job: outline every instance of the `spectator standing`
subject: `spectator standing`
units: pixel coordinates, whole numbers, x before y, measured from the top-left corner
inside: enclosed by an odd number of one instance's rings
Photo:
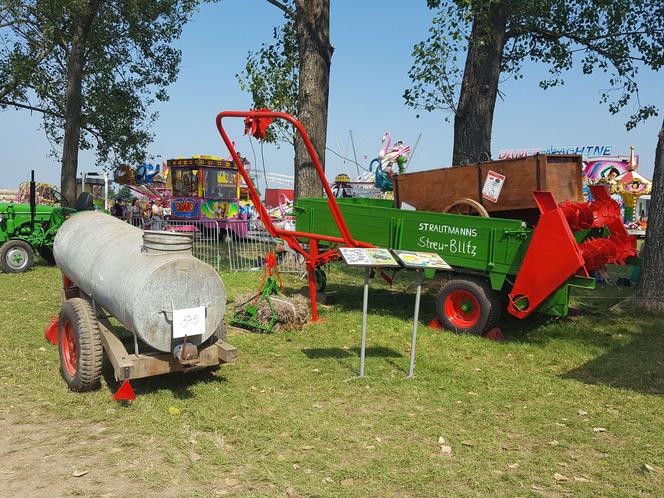
[[[152,230],[161,230],[162,228],[163,213],[163,209],[161,200],[157,200],[152,207]]]
[[[131,219],[131,224],[140,228],[142,228],[142,217],[143,211],[136,198],[132,202],[129,215]]]

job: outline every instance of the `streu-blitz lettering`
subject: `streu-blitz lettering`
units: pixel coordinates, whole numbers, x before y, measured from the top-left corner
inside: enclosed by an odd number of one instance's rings
[[[472,257],[476,257],[477,253],[477,247],[471,240],[465,240],[451,239],[447,242],[437,241],[432,240],[425,236],[421,236],[418,240],[418,246],[423,249],[432,250],[436,252],[444,252],[456,255],[466,255]]]
[[[423,231],[435,233],[439,233],[451,235],[457,235],[471,237],[477,237],[477,229],[475,228],[452,226],[442,224],[438,224],[426,223],[419,223],[418,228],[421,233]]]

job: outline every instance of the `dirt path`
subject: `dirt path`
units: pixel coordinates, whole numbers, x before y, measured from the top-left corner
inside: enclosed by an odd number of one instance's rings
[[[57,423],[41,414],[33,413],[26,419],[24,410],[14,412],[5,408],[0,411],[0,495],[16,497],[60,497],[77,496],[109,498],[116,497],[179,496],[186,493],[198,494],[195,489],[183,483],[181,472],[165,465],[159,453],[149,450],[150,445],[140,445],[146,449],[126,448],[126,436],[112,432],[102,424],[77,425],[71,421]],[[156,468],[157,479],[170,475],[174,478],[172,487],[166,482],[146,482],[135,475],[144,473],[147,466]]]

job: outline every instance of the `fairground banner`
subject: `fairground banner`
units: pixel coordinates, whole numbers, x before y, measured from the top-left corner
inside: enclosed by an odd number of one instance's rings
[[[547,148],[531,148],[509,149],[504,149],[499,151],[498,156],[498,160],[520,158],[534,155],[538,153],[547,154],[579,154],[588,157],[609,156],[613,155],[614,145],[577,145],[575,146],[550,146]]]

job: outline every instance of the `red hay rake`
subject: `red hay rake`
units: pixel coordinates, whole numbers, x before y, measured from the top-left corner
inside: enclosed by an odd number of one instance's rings
[[[263,109],[250,111],[225,111],[218,114],[216,120],[218,130],[238,170],[248,187],[249,196],[268,232],[274,237],[283,239],[292,249],[300,254],[305,258],[307,270],[313,321],[318,321],[315,273],[316,267],[339,257],[337,249],[330,249],[319,253],[319,241],[339,244],[350,247],[373,247],[372,245],[354,240],[351,236],[334,196],[325,177],[324,172],[316,152],[302,124],[292,116],[286,113]],[[341,237],[328,236],[319,234],[281,229],[274,225],[253,184],[232,142],[225,131],[222,122],[223,118],[243,118],[245,122],[245,134],[250,134],[259,139],[264,139],[268,126],[276,119],[283,119],[292,124],[300,135],[321,181],[327,197],[327,202]],[[298,239],[309,239],[308,250]]]

